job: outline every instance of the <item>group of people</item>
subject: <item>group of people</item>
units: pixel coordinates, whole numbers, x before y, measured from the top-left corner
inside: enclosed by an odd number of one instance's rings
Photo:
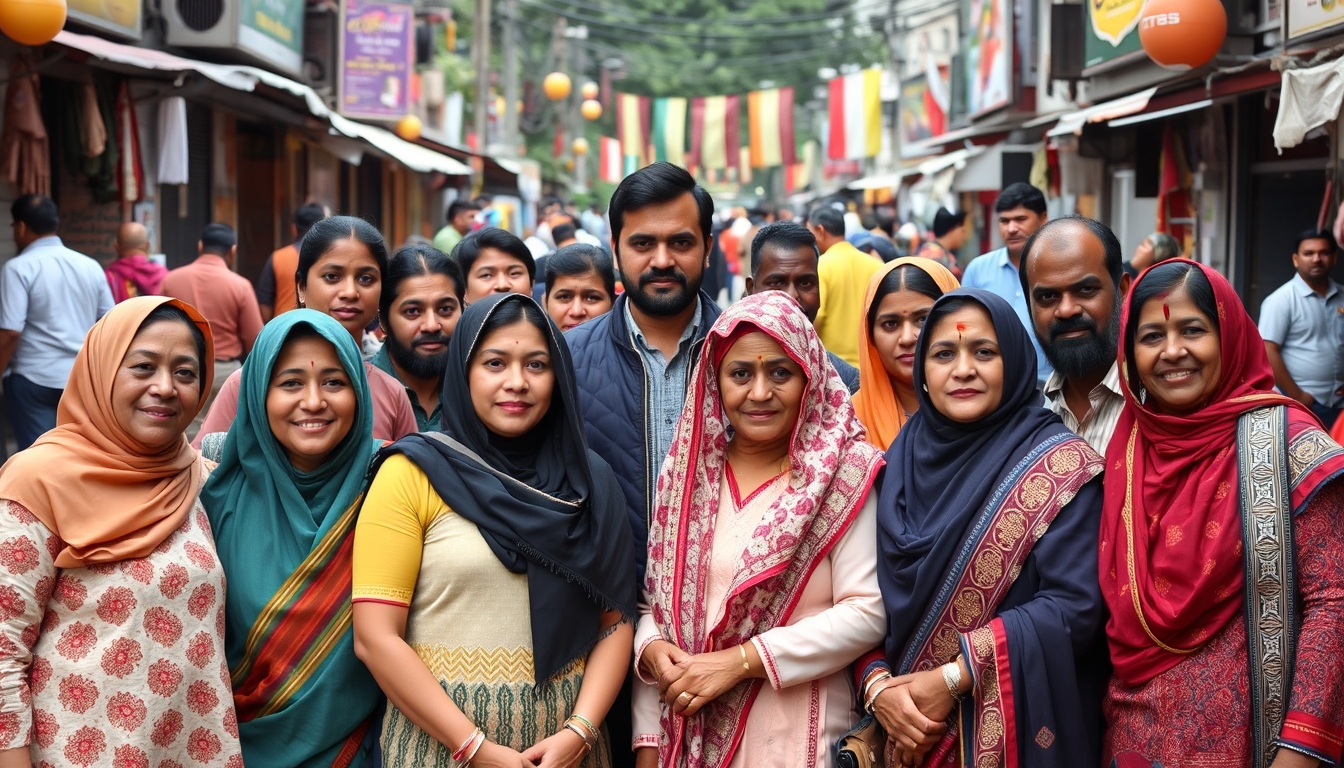
[[[607,212],[622,292],[604,250],[576,243],[546,256],[541,301],[532,298],[538,267],[522,240],[490,226],[465,235],[448,253],[417,244],[390,253],[376,228],[345,215],[315,220],[296,246],[295,306],[264,323],[239,367],[216,387],[219,336],[205,310],[177,296],[139,296],[100,308],[63,382],[56,424],[0,470],[0,765],[253,766],[829,766],[842,747],[889,766],[1306,766],[1338,763],[1344,743],[1344,521],[1338,520],[1344,452],[1301,401],[1278,392],[1266,345],[1226,279],[1194,261],[1168,260],[1131,279],[1110,229],[1086,218],[1051,219],[1011,187],[999,204],[1006,250],[971,263],[963,286],[945,265],[918,256],[886,262],[842,246],[826,213],[761,226],[749,248],[747,295],[723,311],[701,290],[712,236],[713,200],[683,168],[656,162],[622,181]],[[367,361],[360,344],[375,321],[386,339]],[[193,448],[188,428],[218,388]]]

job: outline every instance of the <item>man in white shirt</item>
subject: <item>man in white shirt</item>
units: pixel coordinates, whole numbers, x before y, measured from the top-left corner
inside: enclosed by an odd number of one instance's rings
[[[55,427],[58,403],[77,355],[90,328],[114,305],[103,267],[94,259],[65,247],[56,234],[60,221],[55,203],[43,195],[23,195],[11,207],[13,236],[19,253],[0,270],[0,370],[4,371],[5,403],[19,450],[27,449],[43,433]]]
[[[1023,294],[1027,299],[1034,332],[1053,369],[1042,390],[1048,407],[1061,416],[1065,424],[1104,455],[1125,402],[1116,361],[1120,333],[1121,303],[1131,281],[1124,272],[1120,243],[1112,231],[1103,223],[1081,217],[1067,217],[1045,223],[1023,246],[1020,275]]]

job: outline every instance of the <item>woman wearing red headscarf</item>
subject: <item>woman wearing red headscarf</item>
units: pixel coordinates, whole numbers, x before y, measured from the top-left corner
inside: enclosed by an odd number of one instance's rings
[[[1099,545],[1101,586],[1112,615],[1106,630],[1115,671],[1106,696],[1107,754],[1115,766],[1209,766],[1282,768],[1338,763],[1344,739],[1344,515],[1344,486],[1334,481],[1344,470],[1344,453],[1303,406],[1276,393],[1261,338],[1228,282],[1213,270],[1186,260],[1171,260],[1148,270],[1132,287],[1124,314],[1120,361],[1127,403],[1108,451],[1104,508]]]

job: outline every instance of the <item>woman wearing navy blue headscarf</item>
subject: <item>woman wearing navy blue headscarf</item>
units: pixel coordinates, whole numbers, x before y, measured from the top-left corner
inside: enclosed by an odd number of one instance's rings
[[[1098,764],[1102,729],[1100,702],[1106,675],[1102,600],[1097,580],[1096,544],[1101,503],[1102,458],[1038,403],[1036,360],[1031,340],[1009,303],[985,290],[963,289],[944,294],[930,311],[917,346],[914,384],[921,405],[891,446],[878,505],[879,578],[888,615],[886,659],[864,670],[863,700],[888,732],[887,765],[974,766],[978,765],[1069,766]]]

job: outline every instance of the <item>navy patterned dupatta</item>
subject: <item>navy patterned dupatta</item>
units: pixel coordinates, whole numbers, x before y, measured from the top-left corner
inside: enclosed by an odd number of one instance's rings
[[[986,291],[963,289],[948,293],[934,305],[917,350],[917,360],[926,358],[930,330],[958,299],[982,305],[994,322],[1004,366],[1004,392],[998,408],[976,424],[959,424],[935,410],[926,391],[923,364],[915,367],[915,383],[921,406],[887,452],[888,467],[879,496],[879,577],[888,614],[887,660],[895,674],[931,670],[963,653],[974,678],[974,693],[960,705],[950,731],[925,759],[925,766],[987,765],[1056,766],[1095,765],[1099,762],[1102,731],[1100,703],[1108,673],[1103,631],[1104,609],[1097,581],[1097,535],[1101,504],[1102,458],[1037,402],[1035,353],[1025,329],[1007,302]]]

